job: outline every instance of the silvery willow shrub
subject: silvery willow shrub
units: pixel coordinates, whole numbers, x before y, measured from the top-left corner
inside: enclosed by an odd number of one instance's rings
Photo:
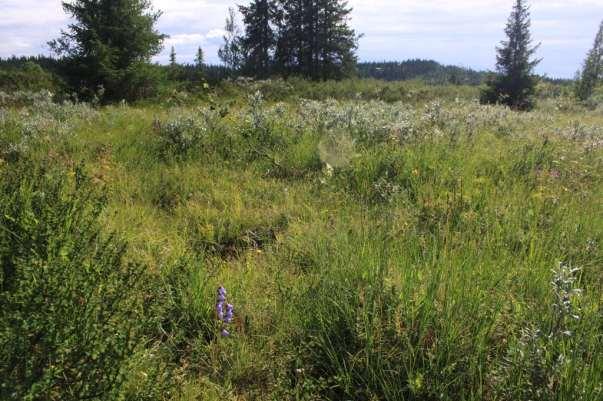
[[[25,91],[17,91],[8,93],[6,92],[0,91],[0,107],[19,107],[32,106],[36,104],[48,103],[52,103],[54,95],[53,93],[47,90],[37,92]]]
[[[387,141],[391,136],[391,132],[400,124],[408,125],[414,118],[412,111],[405,105],[399,103],[391,104],[376,101],[366,102],[341,102],[334,100],[329,100],[321,102],[301,100],[299,112],[302,126],[316,130],[323,133],[333,130],[340,131],[345,131],[355,140],[362,144],[373,145]]]
[[[114,400],[126,376],[122,366],[143,339],[141,333],[148,321],[143,313],[142,268],[123,261],[126,245],[117,238],[102,234],[99,217],[104,205],[103,197],[92,190],[92,186],[79,168],[70,174],[23,160],[0,167],[0,400]]]
[[[573,121],[565,128],[557,128],[555,134],[556,135],[574,142],[578,142],[583,144],[585,149],[591,151],[603,147],[603,127],[595,125],[588,125],[584,124],[579,121]]]
[[[88,122],[93,120],[99,116],[99,112],[88,103],[65,101],[61,103],[50,102],[36,103],[30,109],[36,112],[35,113],[60,123],[72,124],[77,121],[84,121]]]
[[[53,103],[44,103],[20,109],[0,109],[0,158],[7,160],[15,160],[27,154],[29,150],[47,144],[51,144],[72,134],[74,125],[82,121],[89,121],[98,114],[86,104],[76,104],[66,103],[61,105]]]
[[[273,127],[275,121],[274,116],[270,114],[265,106],[265,102],[262,93],[258,91],[248,97],[249,107],[249,111],[246,115],[246,125],[242,131],[242,137],[251,142],[251,146],[257,147],[256,152],[261,152],[273,147],[277,144],[278,139],[274,132]]]
[[[589,350],[584,346],[580,331],[582,315],[579,305],[579,299],[583,292],[577,285],[580,269],[561,263],[552,271],[551,290],[553,299],[550,309],[551,320],[545,324],[537,325],[531,322],[520,330],[519,338],[511,340],[505,355],[494,368],[490,378],[498,399],[512,401],[545,401],[559,399],[560,389],[569,390],[573,393],[572,400],[585,400],[600,399],[602,388],[592,389],[592,393],[587,395],[578,391],[577,382],[572,381],[581,376],[580,369],[584,367],[584,362],[589,356]]]
[[[249,107],[241,110],[233,116],[236,120],[240,122],[230,134],[222,135],[222,146],[221,155],[226,159],[235,159],[239,161],[266,160],[271,162],[275,161],[272,156],[275,150],[282,150],[286,147],[288,138],[285,138],[284,131],[288,123],[285,118],[285,110],[283,106],[278,104],[271,107],[266,106],[263,96],[259,91],[247,97]],[[229,145],[225,149],[224,145]]]
[[[180,116],[172,119],[166,122],[155,121],[153,127],[160,139],[162,150],[177,156],[183,156],[200,146],[202,140],[206,135],[206,130],[204,125],[193,116]]]
[[[268,100],[275,101],[281,101],[286,99],[292,94],[294,87],[286,81],[282,79],[269,79],[267,80],[252,81],[248,90],[262,93],[262,96]]]

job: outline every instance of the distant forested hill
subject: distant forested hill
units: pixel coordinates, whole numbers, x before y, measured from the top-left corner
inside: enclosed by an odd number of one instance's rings
[[[39,55],[41,56],[28,56],[16,57],[14,56],[6,58],[0,58],[0,69],[5,70],[20,70],[29,64],[37,64],[45,70],[53,73],[57,73],[61,70],[61,66],[60,61],[55,58]]]
[[[373,78],[388,81],[396,81],[416,79],[421,79],[430,83],[439,84],[445,83],[478,85],[481,84],[487,73],[457,66],[451,66],[443,65],[433,60],[414,59],[401,62],[367,62],[359,63],[357,67],[358,73],[361,78]]]

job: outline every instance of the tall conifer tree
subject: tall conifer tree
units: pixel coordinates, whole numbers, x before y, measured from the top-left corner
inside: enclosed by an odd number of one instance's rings
[[[174,45],[173,47],[172,45],[169,58],[170,65],[171,67],[175,67],[177,64],[176,53]]]
[[[281,0],[279,10],[276,15],[280,17],[278,21],[278,35],[276,57],[276,61],[282,71],[287,74],[298,74],[315,79],[333,79],[341,78],[353,72],[356,60],[357,37],[353,29],[349,28],[349,17],[352,10],[348,5],[347,1],[337,0]]]
[[[277,10],[275,1],[271,0],[253,0],[249,6],[239,6],[245,26],[245,33],[241,41],[242,50],[245,55],[244,68],[245,72],[257,77],[265,77],[270,75],[272,70],[274,49],[276,44],[276,37],[274,29],[274,23],[277,16]]]
[[[519,110],[530,110],[533,106],[533,96],[535,91],[536,81],[534,74],[534,68],[539,64],[541,60],[533,58],[539,46],[533,46],[530,30],[531,22],[529,8],[525,0],[516,0],[513,10],[508,20],[505,32],[508,40],[501,42],[501,46],[497,48],[497,76],[490,79],[488,83],[488,87],[482,94],[482,101],[489,103],[502,103]]]
[[[199,45],[195,59],[195,63],[198,68],[204,67],[203,66],[205,62],[205,57],[203,49]]]
[[[588,54],[576,85],[576,95],[579,100],[586,101],[591,97],[597,84],[603,77],[603,23],[602,21],[593,46]]]
[[[328,0],[320,0],[321,10],[321,17],[317,35],[317,41],[319,45],[317,50],[321,78],[340,78],[351,75],[355,72],[355,68],[357,61],[356,52],[358,38],[354,30],[349,27],[348,23],[352,10],[348,5],[348,1]]]
[[[90,93],[96,91],[97,87],[102,86],[107,97],[115,99],[124,98],[135,98],[142,95],[141,88],[145,89],[150,73],[147,67],[151,57],[161,51],[163,39],[167,36],[160,34],[154,27],[161,13],[153,11],[149,0],[73,0],[62,2],[63,10],[71,16],[74,22],[66,30],[62,31],[61,37],[49,43],[52,48],[70,68],[71,76],[78,80],[73,84],[84,87]]]
[[[284,75],[300,73],[299,68],[303,43],[304,42],[303,19],[302,12],[304,0],[280,0],[277,5],[278,7],[276,23],[277,27],[277,40],[275,56],[275,62],[277,70]]]

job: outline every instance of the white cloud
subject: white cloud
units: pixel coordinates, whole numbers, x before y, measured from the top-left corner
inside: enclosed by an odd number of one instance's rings
[[[420,57],[480,68],[492,68],[495,58],[494,47],[504,37],[503,28],[514,0],[350,0],[349,4],[354,8],[351,22],[357,32],[366,34],[360,43],[359,54],[361,59],[368,60],[403,59]],[[544,58],[539,70],[553,75],[571,77],[591,44],[602,15],[602,0],[532,0],[533,31],[535,40],[542,43],[539,55]],[[197,47],[203,46],[209,63],[217,62],[217,50],[222,40],[224,20],[229,6],[234,6],[247,0],[152,0],[154,8],[164,11],[157,25],[160,31],[170,35],[163,53],[155,60],[165,62],[171,46],[175,46],[180,61],[192,61]],[[56,37],[68,21],[61,8],[61,0],[0,0],[0,56],[48,53],[45,42]]]
[[[352,23],[358,32],[366,34],[360,42],[359,53],[361,59],[381,60],[386,59],[429,58],[448,63],[472,66],[476,68],[490,69],[494,67],[496,44],[505,37],[503,30],[514,0],[349,0],[354,9]],[[571,77],[579,66],[594,37],[603,13],[603,0],[531,0],[534,41],[543,43],[538,54],[545,59],[538,68],[539,72],[555,76]]]
[[[195,43],[200,44],[204,40],[204,36],[200,34],[175,34],[177,35],[172,35],[167,39],[165,40],[164,45],[169,46],[187,44],[193,44]]]
[[[227,32],[223,29],[212,29],[204,36],[209,39],[222,38],[226,33]]]

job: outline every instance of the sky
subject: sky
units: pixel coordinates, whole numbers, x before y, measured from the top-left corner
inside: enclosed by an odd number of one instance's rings
[[[358,55],[361,61],[404,60],[414,58],[432,59],[444,63],[480,69],[493,69],[495,62],[495,47],[504,37],[503,30],[514,0],[348,0],[353,9],[350,24],[363,36],[359,43]],[[579,68],[592,43],[603,16],[603,0],[531,0],[533,38],[542,44],[537,55],[544,59],[536,70],[551,77],[571,78]],[[203,46],[207,63],[218,63],[217,51],[222,41],[223,27],[228,7],[247,2],[245,0],[152,0],[153,7],[163,12],[157,27],[163,33],[170,35],[161,54],[155,57],[156,62],[167,63],[170,48],[174,45],[179,62],[193,61],[198,46]],[[0,0],[0,56],[50,54],[46,42],[56,37],[69,22],[61,7],[61,0]]]

